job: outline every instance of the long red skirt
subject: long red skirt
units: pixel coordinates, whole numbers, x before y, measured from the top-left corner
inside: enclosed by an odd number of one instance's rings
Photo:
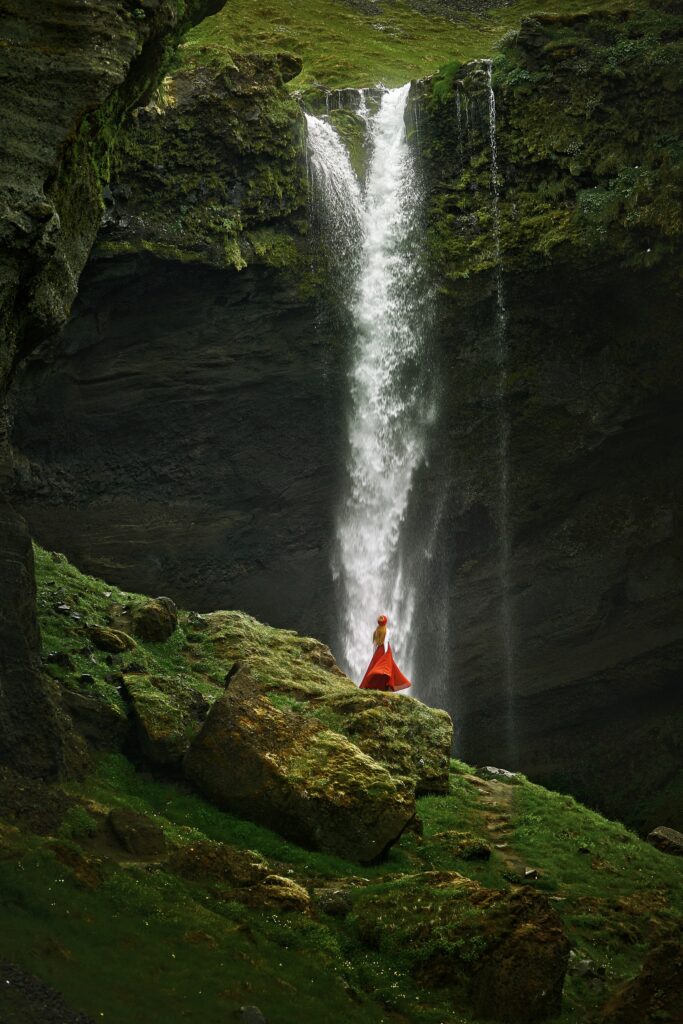
[[[408,688],[412,685],[396,665],[389,645],[385,653],[384,646],[380,645],[376,649],[359,688],[389,691],[396,691]]]

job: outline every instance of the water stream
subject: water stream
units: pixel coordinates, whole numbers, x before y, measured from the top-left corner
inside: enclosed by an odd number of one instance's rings
[[[508,341],[508,319],[501,259],[500,214],[500,181],[498,160],[496,102],[492,76],[493,61],[487,60],[482,63],[486,69],[488,100],[488,125],[490,149],[490,181],[496,273],[496,356],[498,364],[497,407],[499,447],[498,460],[498,482],[499,586],[501,598],[501,636],[502,640],[507,743],[509,766],[513,767],[517,760],[515,714],[515,679],[513,622],[510,598],[510,571],[511,553],[509,493],[510,485],[510,421],[507,406],[507,394],[509,362]]]

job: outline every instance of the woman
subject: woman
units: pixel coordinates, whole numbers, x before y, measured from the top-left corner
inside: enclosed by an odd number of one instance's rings
[[[378,625],[373,634],[374,654],[359,688],[387,691],[396,691],[408,688],[412,683],[403,675],[394,662],[390,646],[386,638],[386,628],[388,620],[386,615],[380,615],[377,621]]]

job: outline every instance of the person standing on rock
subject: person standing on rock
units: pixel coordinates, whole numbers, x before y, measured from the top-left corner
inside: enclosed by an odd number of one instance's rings
[[[380,615],[377,620],[378,624],[373,634],[373,644],[375,648],[372,659],[359,688],[394,692],[405,689],[411,686],[410,682],[403,674],[395,663],[390,646],[387,639],[387,624],[388,620],[386,615]]]

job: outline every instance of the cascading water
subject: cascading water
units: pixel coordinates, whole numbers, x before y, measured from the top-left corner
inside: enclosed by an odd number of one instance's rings
[[[499,449],[499,499],[498,518],[499,540],[499,577],[501,596],[501,621],[506,709],[507,748],[511,767],[516,761],[515,690],[514,667],[514,640],[512,615],[509,597],[511,548],[509,518],[510,422],[506,404],[508,377],[508,321],[501,261],[500,216],[500,185],[497,144],[496,101],[493,85],[492,60],[483,61],[487,76],[489,141],[491,157],[490,171],[492,214],[496,269],[496,344],[499,369],[497,389]]]
[[[329,124],[308,116],[313,180],[328,211],[332,243],[340,245],[341,234],[354,272],[348,303],[353,325],[353,342],[350,354],[347,483],[337,523],[337,547],[334,570],[340,586],[342,645],[347,670],[358,679],[362,675],[371,654],[370,638],[377,614],[385,612],[394,628],[390,639],[405,673],[412,672],[414,650],[411,626],[415,609],[414,552],[407,550],[403,529],[416,472],[425,458],[428,421],[434,407],[425,356],[426,294],[418,226],[420,195],[416,166],[406,137],[405,116],[410,85],[384,92],[377,112],[369,116],[363,93],[360,106],[373,145],[364,194],[354,179],[346,152]],[[342,212],[335,207],[340,199],[354,210]]]

